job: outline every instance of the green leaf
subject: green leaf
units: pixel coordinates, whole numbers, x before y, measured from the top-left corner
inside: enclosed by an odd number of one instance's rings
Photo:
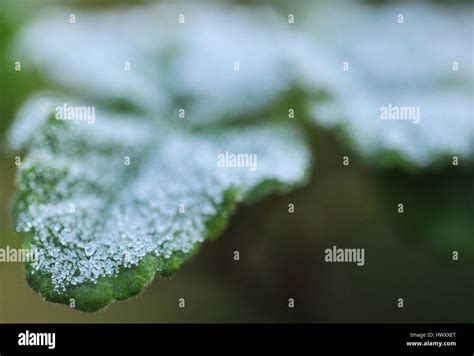
[[[17,231],[25,235],[24,245],[37,251],[38,259],[27,266],[27,279],[30,285],[47,300],[68,304],[71,297],[76,300],[76,308],[85,311],[95,311],[115,300],[122,300],[137,294],[158,275],[168,276],[193,254],[203,241],[218,234],[225,226],[237,203],[252,200],[275,191],[280,191],[304,181],[310,158],[304,139],[295,129],[279,126],[259,126],[193,131],[179,130],[168,125],[113,112],[99,111],[94,125],[84,121],[63,121],[55,119],[54,110],[47,115],[29,143],[27,157],[18,171],[14,213]],[[232,167],[232,154],[242,154],[242,167]],[[18,138],[17,130],[26,131],[20,119],[10,135]],[[43,112],[46,104],[37,97],[28,106],[43,104]],[[52,98],[48,97],[46,103],[53,104]]]

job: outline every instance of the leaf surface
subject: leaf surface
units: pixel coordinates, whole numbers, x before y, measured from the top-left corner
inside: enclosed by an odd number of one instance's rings
[[[75,298],[77,309],[88,311],[98,310],[115,299],[124,299],[136,294],[153,279],[154,275],[166,276],[174,272],[208,238],[216,236],[225,226],[237,203],[255,199],[264,195],[303,182],[309,163],[310,156],[302,136],[293,128],[277,126],[256,126],[189,132],[135,117],[100,111],[94,124],[83,121],[66,121],[56,120],[52,111],[29,144],[27,157],[17,175],[18,191],[14,206],[17,231],[26,234],[25,245],[38,253],[38,259],[27,267],[27,277],[30,285],[48,300],[69,303],[69,298]]]

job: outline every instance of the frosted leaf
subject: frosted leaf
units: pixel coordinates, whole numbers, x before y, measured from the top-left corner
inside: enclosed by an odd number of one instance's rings
[[[433,6],[404,4],[403,7],[387,6],[375,10],[369,7],[316,7],[313,12],[309,11],[306,27],[312,27],[313,39],[297,50],[302,77],[313,90],[323,88],[331,95],[332,101],[314,103],[312,110],[314,121],[326,126],[343,125],[357,147],[366,156],[373,157],[384,151],[397,151],[410,162],[420,166],[427,166],[443,154],[454,154],[474,158],[474,125],[472,101],[473,91],[472,43],[466,41],[472,30],[472,11],[454,6],[449,9],[437,9]],[[408,115],[406,120],[381,120],[382,110],[389,110],[390,103],[394,111],[404,107],[419,107],[419,123],[415,123],[417,114]],[[404,15],[404,24],[397,23],[398,13]],[[316,13],[320,19],[330,19],[330,21],[312,21]],[[343,71],[343,61],[349,62],[349,70]],[[453,61],[458,62],[459,71],[453,70]]]
[[[256,198],[267,193],[301,183],[304,179],[310,162],[310,154],[300,134],[292,128],[277,126],[254,126],[231,129],[193,132],[180,131],[145,120],[103,111],[98,117],[95,125],[90,125],[84,121],[64,121],[49,119],[39,128],[31,141],[28,154],[20,168],[17,177],[18,190],[14,210],[17,231],[25,233],[25,243],[39,251],[39,262],[29,266],[28,278],[30,285],[49,300],[67,303],[70,297],[76,298],[76,306],[82,310],[97,310],[116,299],[123,299],[135,294],[153,279],[154,274],[167,275],[175,270],[206,238],[216,235],[224,226],[236,203]],[[124,155],[131,157],[130,165],[124,165]],[[186,210],[180,213],[179,204],[184,204]]]
[[[161,76],[159,63],[161,58],[157,55],[166,41],[154,25],[153,13],[132,8],[110,11],[99,11],[93,12],[74,10],[77,21],[73,25],[69,23],[70,10],[49,8],[23,29],[16,44],[14,51],[28,62],[30,67],[36,68],[46,79],[97,100],[125,102],[135,107],[152,110],[167,104],[168,97],[160,85]]]
[[[427,166],[444,154],[454,154],[473,158],[472,89],[473,85],[472,44],[465,40],[471,32],[471,12],[458,5],[442,10],[427,4],[410,4],[376,7],[349,4],[325,6],[313,4],[302,13],[294,25],[289,26],[286,18],[266,7],[256,7],[250,10],[238,5],[172,4],[151,4],[140,7],[98,12],[77,11],[78,21],[72,26],[67,22],[69,11],[59,9],[35,20],[22,33],[17,48],[29,62],[50,80],[81,96],[88,96],[105,101],[124,100],[153,116],[158,112],[167,112],[166,119],[175,118],[179,109],[184,109],[187,122],[198,125],[231,119],[254,118],[263,107],[276,102],[295,87],[304,87],[307,94],[301,94],[301,100],[323,91],[329,94],[330,100],[318,100],[310,104],[309,112],[317,124],[330,127],[343,125],[359,152],[374,159],[384,152],[398,152],[403,158],[419,166]],[[390,106],[420,108],[420,121],[415,125],[412,120],[380,120],[380,109]],[[123,61],[130,61],[131,71],[124,71]],[[404,24],[397,23],[397,16],[401,12],[404,16]],[[343,72],[341,64],[348,60],[350,69]],[[459,71],[452,71],[453,61],[459,62]],[[186,14],[185,23],[179,24],[179,14]]]
[[[64,9],[48,10],[44,16],[40,16],[29,24],[20,35],[15,51],[28,60],[29,66],[36,68],[47,79],[82,96],[88,96],[105,101],[118,100],[129,102],[135,107],[153,113],[167,109],[176,114],[177,108],[186,109],[186,118],[191,122],[197,124],[252,115],[290,88],[292,84],[290,59],[287,48],[287,36],[276,23],[284,21],[268,8],[257,8],[250,10],[240,6],[232,6],[232,12],[226,6],[152,4],[135,8],[117,9],[100,12],[75,11],[77,22],[72,26],[68,21],[69,11]],[[185,24],[180,24],[177,17],[182,13],[187,14]],[[124,70],[124,61],[130,62],[130,71]],[[278,37],[283,41],[273,41]]]

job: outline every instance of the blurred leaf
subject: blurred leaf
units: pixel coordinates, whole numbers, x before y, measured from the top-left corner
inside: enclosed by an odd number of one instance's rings
[[[474,123],[472,118],[473,74],[472,58],[473,48],[468,39],[472,29],[472,8],[460,5],[447,8],[438,8],[434,5],[420,3],[377,7],[345,4],[330,6],[315,6],[301,15],[300,28],[311,34],[311,38],[298,53],[302,79],[313,92],[322,88],[328,93],[329,101],[314,101],[309,111],[315,124],[320,126],[342,128],[342,138],[368,162],[385,167],[395,166],[423,168],[441,162],[444,167],[451,165],[451,159],[445,156],[457,155],[465,161],[474,159]]]

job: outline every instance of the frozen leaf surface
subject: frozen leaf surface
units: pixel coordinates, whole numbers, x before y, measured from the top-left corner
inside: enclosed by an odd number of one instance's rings
[[[114,300],[124,299],[136,294],[158,274],[164,276],[171,274],[194,252],[201,242],[221,232],[237,203],[253,200],[272,191],[284,190],[304,180],[311,159],[303,137],[293,128],[274,125],[255,125],[257,121],[268,121],[261,110],[291,85],[285,79],[285,59],[278,53],[281,48],[267,41],[271,36],[257,20],[264,18],[274,22],[274,15],[268,11],[251,12],[237,5],[231,14],[219,7],[198,6],[186,11],[180,6],[155,4],[142,7],[91,12],[75,10],[75,24],[69,23],[70,10],[50,8],[24,28],[14,51],[49,83],[52,92],[37,94],[21,108],[8,138],[11,148],[26,149],[27,155],[17,175],[18,191],[14,207],[17,230],[25,235],[25,244],[39,252],[38,262],[26,266],[29,284],[48,300],[64,303],[75,297],[77,309],[88,311],[97,310]],[[95,107],[97,117],[93,124],[83,121],[63,121],[54,119],[55,108],[65,105]],[[243,115],[253,115],[253,126],[233,124]],[[233,167],[235,154],[247,158],[245,167]],[[186,108],[186,120],[176,121],[178,108]],[[187,14],[185,25],[177,22],[182,12]],[[220,156],[225,158],[224,167],[218,165]]]
[[[27,267],[27,277],[30,285],[48,300],[65,303],[75,297],[77,309],[88,311],[98,310],[115,299],[124,299],[136,294],[157,275],[165,276],[171,274],[188,258],[205,239],[215,236],[225,225],[236,204],[302,182],[309,163],[310,156],[302,138],[295,130],[285,127],[253,127],[193,132],[180,131],[142,119],[101,111],[93,125],[83,121],[57,121],[52,110],[28,147],[28,154],[18,173],[17,180],[18,191],[14,208],[17,231],[26,234],[25,245],[37,250],[39,259]],[[232,154],[252,155],[252,166],[241,160],[241,167],[235,167],[230,158]],[[44,109],[44,102],[36,98],[26,106],[29,111],[35,103]],[[11,136],[16,138],[16,129],[25,130],[20,119]],[[226,153],[229,160],[219,163],[219,157],[225,157]]]

